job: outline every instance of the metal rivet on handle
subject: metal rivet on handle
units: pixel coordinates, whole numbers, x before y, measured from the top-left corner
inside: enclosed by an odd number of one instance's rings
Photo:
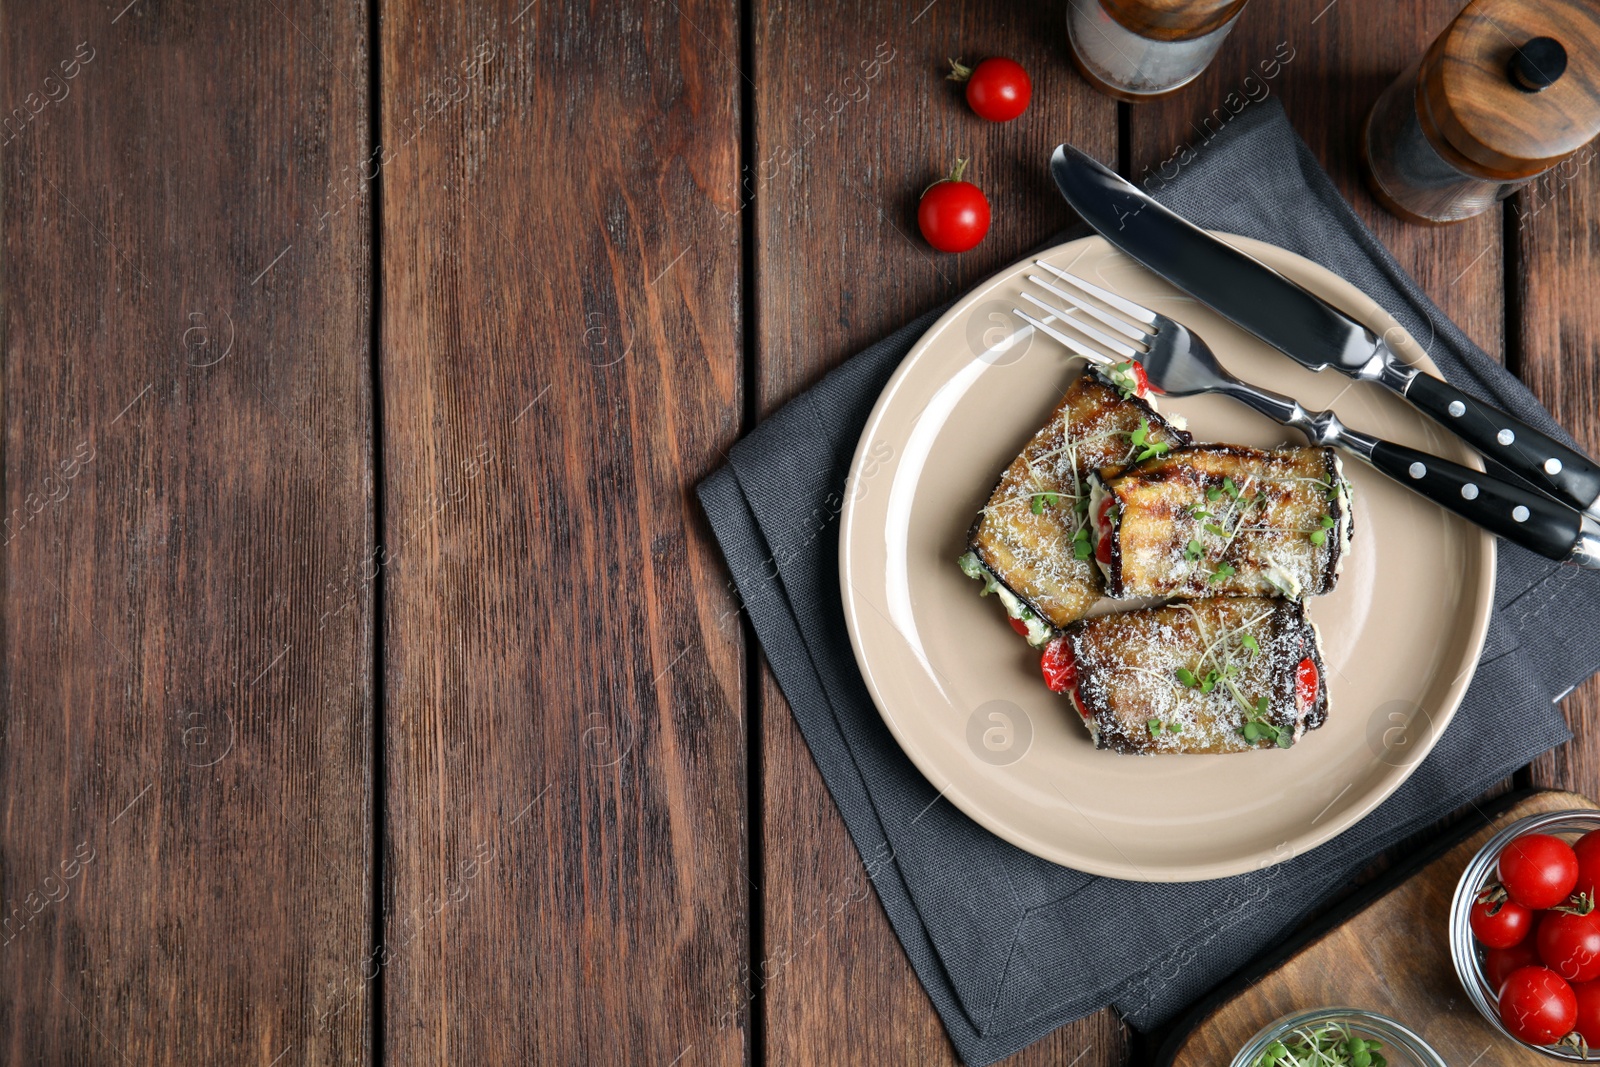
[[[1414,479],[1420,479],[1426,475],[1427,469],[1423,463],[1419,462],[1413,462],[1409,468],[1409,474]]]
[[[1463,498],[1470,501],[1476,499],[1479,494],[1479,489],[1474,483],[1465,483],[1461,489],[1461,494]]]
[[[1513,443],[1515,439],[1515,434],[1509,429],[1503,429],[1498,432],[1497,437],[1498,442],[1502,445],[1509,445]]]
[[[1517,523],[1525,522],[1529,517],[1530,513],[1527,507],[1519,505],[1512,510],[1512,516]]]
[[[1453,417],[1461,417],[1465,412],[1465,406],[1460,400],[1450,402],[1447,409],[1449,414]]]
[[[1557,458],[1552,458],[1546,460],[1543,466],[1545,472],[1550,475],[1557,475],[1563,470],[1563,463]]]

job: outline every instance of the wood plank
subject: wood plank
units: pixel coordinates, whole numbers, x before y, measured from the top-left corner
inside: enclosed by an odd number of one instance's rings
[[[383,173],[381,369],[384,499],[386,707],[385,1057],[397,1063],[742,1063],[746,1054],[743,1011],[719,1027],[747,957],[742,641],[738,616],[691,488],[738,434],[741,407],[739,228],[718,223],[734,196],[739,135],[736,11],[700,0],[596,5],[518,0],[467,8],[401,0],[382,9],[382,141],[392,149]]]
[[[1116,106],[1081,82],[1066,59],[1063,21],[1057,8],[968,0],[906,5],[871,0],[850,6],[752,4],[755,153],[740,206],[754,212],[757,341],[756,406],[764,415],[849,355],[1024,254],[1071,220],[1039,164],[1065,132],[1109,162],[1116,160]],[[758,950],[771,977],[751,990],[763,1014],[768,1061],[774,1064],[887,1062],[956,1063],[954,1052],[864,878],[864,869],[779,690],[766,672],[760,694],[763,945]],[[958,256],[935,253],[916,234],[917,196],[960,155],[972,156],[970,174],[992,202],[993,228],[978,250]],[[975,60],[996,53],[1016,58],[1034,78],[1034,101],[1025,116],[1007,125],[988,124],[969,113],[956,85],[942,80],[949,56]],[[1113,1016],[1106,1012],[1068,1027],[1008,1063],[1074,1062],[1089,1067],[1125,1062],[1125,1034]],[[851,901],[819,922],[818,902]]]
[[[1361,217],[1425,291],[1484,350],[1498,358],[1503,344],[1503,266],[1500,216],[1495,212],[1449,227],[1424,227],[1404,223],[1385,212],[1364,188],[1359,169],[1359,146],[1366,115],[1382,89],[1445,28],[1462,6],[1460,0],[1430,0],[1404,5],[1363,3],[1358,0],[1252,0],[1209,68],[1195,82],[1166,98],[1132,107],[1130,171],[1136,181],[1159,173],[1184,145],[1202,147],[1228,119],[1225,101],[1281,99],[1294,126]]]
[[[1509,203],[1508,229],[1516,241],[1517,282],[1512,301],[1520,327],[1513,368],[1589,454],[1600,454],[1600,310],[1593,295],[1600,290],[1600,169],[1593,144],[1530,185]],[[1536,784],[1600,797],[1600,679],[1590,678],[1561,703],[1575,737],[1572,742],[1534,761],[1531,778]]]
[[[3,25],[3,192],[4,286],[4,602],[0,609],[0,894],[5,910],[0,963],[0,1040],[7,1063],[351,1064],[369,1060],[370,1024],[362,971],[371,933],[370,769],[373,641],[370,587],[361,577],[372,547],[368,203],[346,200],[340,172],[358,168],[366,150],[365,9],[289,0],[244,7],[72,1],[8,6]]]

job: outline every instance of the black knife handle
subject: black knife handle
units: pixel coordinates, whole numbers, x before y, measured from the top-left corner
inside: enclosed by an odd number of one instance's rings
[[[1564,560],[1573,554],[1583,524],[1579,511],[1553,500],[1543,494],[1423,452],[1379,440],[1369,456],[1374,467],[1423,496],[1483,528],[1550,559]]]
[[[1480,451],[1540,488],[1586,511],[1600,501],[1600,467],[1591,459],[1495,407],[1478,400],[1431,375],[1419,372],[1405,389],[1404,396],[1416,406]]]

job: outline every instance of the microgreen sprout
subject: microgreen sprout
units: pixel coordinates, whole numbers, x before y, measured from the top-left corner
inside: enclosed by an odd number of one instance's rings
[[[1253,1063],[1251,1067],[1388,1067],[1388,1062],[1381,1052],[1382,1043],[1353,1035],[1346,1024],[1330,1022],[1319,1026],[1297,1029],[1285,1040],[1272,1041]]]
[[[1162,455],[1170,451],[1170,446],[1164,442],[1150,440],[1150,425],[1148,419],[1141,417],[1139,427],[1129,433],[1130,444],[1136,452],[1135,462],[1141,462],[1154,456]]]

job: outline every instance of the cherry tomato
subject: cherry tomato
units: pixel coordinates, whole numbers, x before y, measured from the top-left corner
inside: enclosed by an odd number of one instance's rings
[[[1498,859],[1499,880],[1513,900],[1531,909],[1537,910],[1550,908],[1566,899],[1572,892],[1578,877],[1578,860],[1573,850],[1564,840],[1548,835],[1534,833],[1516,838],[1503,849]]]
[[[1028,628],[1026,624],[1023,620],[1013,617],[1009,619],[1011,627],[1020,635],[1027,636],[1028,632]]]
[[[1516,970],[1523,967],[1541,965],[1534,939],[1530,937],[1511,947],[1503,949],[1489,948],[1484,952],[1483,967],[1484,975],[1497,996],[1507,977]]]
[[[1481,897],[1473,903],[1470,913],[1470,926],[1476,939],[1488,948],[1506,949],[1522,943],[1533,929],[1533,912],[1510,899],[1494,900]]]
[[[1588,982],[1600,977],[1600,912],[1577,913],[1563,910],[1554,910],[1546,914],[1540,922],[1536,938],[1537,949],[1543,963],[1569,982]]]
[[[1575,891],[1587,894],[1592,902],[1600,893],[1600,831],[1594,831],[1583,836],[1572,846],[1579,862],[1579,875]]]
[[[1058,636],[1050,641],[1045,647],[1041,660],[1041,668],[1047,687],[1054,692],[1066,692],[1077,685],[1077,676],[1075,658],[1068,640],[1065,636]]]
[[[1499,996],[1499,1009],[1501,1020],[1512,1035],[1533,1045],[1546,1045],[1558,1041],[1572,1030],[1577,1016],[1577,1001],[1571,985],[1553,971],[1543,967],[1530,966],[1518,969],[1508,976]]]
[[[1574,984],[1573,989],[1577,1005],[1577,1014],[1575,1028],[1590,1048],[1600,1047],[1600,981]]]
[[[987,233],[991,222],[989,203],[983,193],[972,183],[962,180],[967,160],[959,159],[949,178],[934,183],[922,195],[918,208],[918,226],[923,236],[935,249],[945,252],[964,252],[978,245]]]
[[[1031,80],[1019,63],[1002,57],[992,57],[979,62],[975,68],[969,68],[952,59],[949,80],[966,83],[965,97],[969,105],[976,114],[989,121],[1006,122],[1019,117],[1025,110],[1031,98]]]
[[[1100,538],[1096,546],[1096,558],[1102,563],[1107,565],[1111,564],[1112,530],[1108,527],[1106,531]],[[1105,524],[1108,516],[1116,504],[1116,498],[1109,495],[1103,498],[1098,511],[1098,520],[1101,524]]]
[[[1319,671],[1314,660],[1308,657],[1299,662],[1296,673],[1296,701],[1299,708],[1309,708],[1315,705],[1318,693]]]
[[[1141,362],[1135,360],[1131,362],[1132,372],[1136,382],[1136,395],[1140,397],[1146,396],[1151,388],[1147,374]]]

